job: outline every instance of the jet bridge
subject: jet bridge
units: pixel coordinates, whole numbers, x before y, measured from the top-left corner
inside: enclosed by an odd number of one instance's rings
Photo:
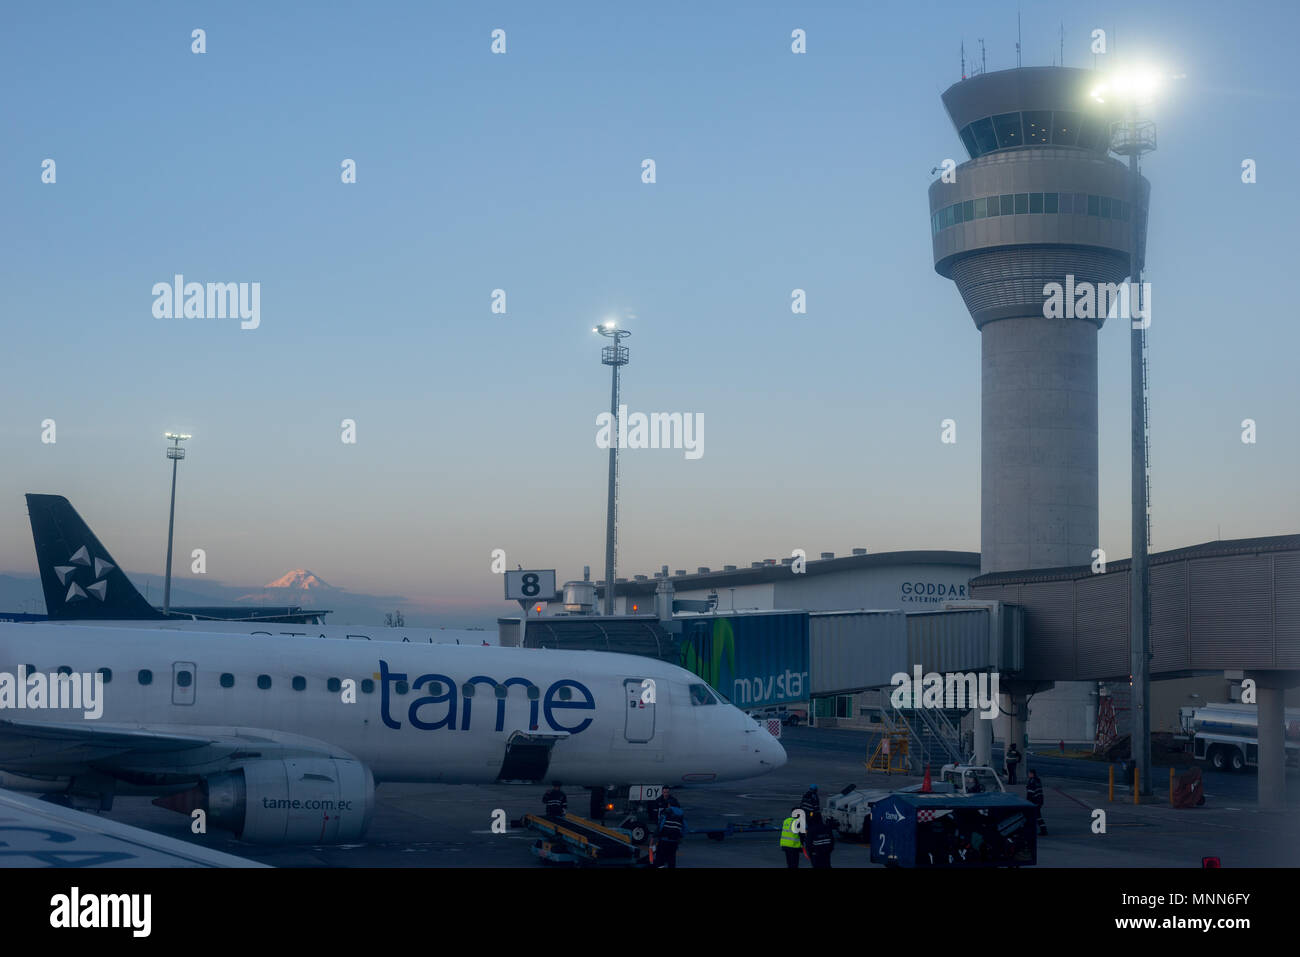
[[[1016,672],[1023,666],[1023,616],[1018,608],[996,601],[959,601],[944,603],[943,610],[906,614],[897,610],[863,610],[811,613],[810,618],[810,683],[813,696],[853,693],[892,686],[895,673],[911,674],[918,665],[923,673]]]

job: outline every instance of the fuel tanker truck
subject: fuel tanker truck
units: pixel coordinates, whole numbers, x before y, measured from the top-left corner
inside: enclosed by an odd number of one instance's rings
[[[1257,706],[1250,704],[1226,703],[1179,709],[1183,731],[1189,738],[1193,757],[1206,762],[1212,769],[1238,771],[1248,767],[1256,767],[1258,752],[1257,727]],[[1300,764],[1300,709],[1287,709],[1284,713],[1284,744],[1288,765]]]

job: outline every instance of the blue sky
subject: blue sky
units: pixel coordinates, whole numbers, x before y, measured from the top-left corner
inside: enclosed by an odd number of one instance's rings
[[[129,570],[160,571],[166,542],[166,429],[194,432],[179,484],[177,554],[204,547],[211,579],[257,585],[301,565],[350,590],[406,595],[428,620],[455,624],[502,609],[489,553],[572,577],[603,562],[605,454],[593,440],[609,384],[591,325],[609,315],[634,315],[624,397],[632,409],[704,413],[705,456],[653,449],[624,455],[620,574],[862,547],[979,549],[979,339],[954,287],[932,271],[926,192],[934,165],[964,156],[938,95],[959,77],[958,43],[985,37],[990,71],[1015,66],[1015,4],[926,4],[370,4],[31,5],[9,13],[0,40],[5,148],[0,154],[4,342],[0,395],[0,572],[35,572],[22,492],[66,493]],[[1154,188],[1150,230],[1153,548],[1300,530],[1300,385],[1294,277],[1298,100],[1292,45],[1300,19],[1292,3],[1023,4],[1024,65],[1051,64],[1064,21],[1067,66],[1092,66],[1090,30],[1106,28],[1113,48],[1185,73],[1155,108],[1161,147],[1145,164]],[[1112,557],[1128,555],[1128,341],[1114,322],[1100,333],[1101,540]],[[195,281],[260,281],[262,324],[153,318],[151,287],[178,272]],[[790,291],[807,289],[808,316],[790,314]],[[943,418],[957,419],[957,445],[938,441]],[[807,30],[808,54],[789,52],[793,28]],[[1240,421],[1257,420],[1258,443],[1241,444]],[[1242,185],[1240,162],[1256,159],[1259,182]],[[340,442],[341,419],[357,421],[357,444]],[[506,30],[507,54],[490,54],[492,29]],[[495,288],[507,291],[507,316],[489,312]],[[207,30],[207,53],[190,53],[193,28]],[[44,418],[56,419],[58,443],[40,443]],[[357,183],[339,182],[344,158],[357,161]],[[40,182],[44,158],[56,159],[57,184]],[[640,180],[645,157],[657,162],[657,183]]]

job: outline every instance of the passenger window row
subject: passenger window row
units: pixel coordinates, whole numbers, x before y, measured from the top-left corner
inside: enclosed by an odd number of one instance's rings
[[[194,674],[186,668],[175,673],[176,685],[183,688],[192,687]],[[141,669],[136,673],[139,685],[153,684],[154,676],[151,669]],[[445,690],[443,681],[433,681],[423,686],[430,694],[437,695],[443,694]],[[270,690],[273,684],[271,676],[262,673],[256,677],[257,687],[262,690]],[[219,681],[220,687],[228,689],[235,686],[235,676],[229,672],[220,674]],[[300,676],[293,676],[290,683],[293,690],[301,692],[307,689],[307,678]],[[326,680],[325,687],[329,693],[339,693],[341,689],[341,678],[331,677]],[[460,691],[463,697],[474,697],[477,686],[469,681],[461,685]],[[366,694],[373,693],[375,684],[374,679],[366,678],[359,682],[360,690]],[[411,688],[406,680],[394,681],[394,689],[398,695],[406,695]],[[526,697],[530,700],[539,700],[540,692],[536,686],[526,686]],[[105,684],[112,682],[113,672],[108,668],[100,668],[97,673],[101,675]],[[509,689],[504,685],[498,684],[494,690],[496,698],[507,698]],[[572,695],[571,688],[560,688],[559,699],[568,700]],[[58,666],[57,673],[63,675],[73,674],[70,666]],[[25,665],[27,674],[36,673],[36,666]]]
[[[932,214],[932,234],[957,224],[990,217],[1024,214],[1062,214],[1085,215],[1124,221],[1130,221],[1130,204],[1123,200],[1102,196],[1080,193],[1035,193],[1001,194],[953,204]]]

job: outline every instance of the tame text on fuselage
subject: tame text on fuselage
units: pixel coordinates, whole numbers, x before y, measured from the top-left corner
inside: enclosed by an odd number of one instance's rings
[[[479,705],[495,705],[495,732],[505,731],[505,714],[512,686],[521,686],[528,708],[528,730],[538,730],[539,712],[551,730],[576,734],[590,726],[593,718],[585,718],[573,725],[564,724],[564,711],[595,711],[596,703],[591,691],[579,681],[572,679],[558,679],[543,692],[529,679],[514,676],[499,682],[489,676],[477,675],[459,684],[446,674],[430,673],[420,675],[408,683],[411,693],[426,689],[431,692],[411,701],[405,718],[418,730],[470,730],[477,688],[490,688],[493,695]],[[393,685],[409,682],[407,673],[391,671],[387,662],[381,658],[377,675],[380,685],[381,719],[386,726],[394,730],[402,728],[402,722],[392,717]],[[523,703],[517,694],[513,707],[520,707]]]

